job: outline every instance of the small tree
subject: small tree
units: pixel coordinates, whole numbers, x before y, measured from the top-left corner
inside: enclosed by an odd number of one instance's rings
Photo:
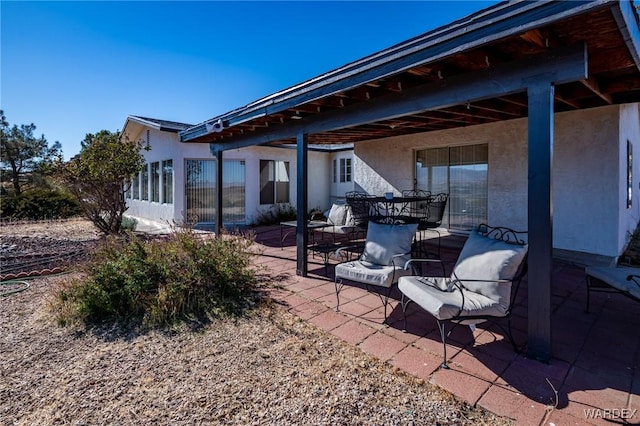
[[[43,178],[51,168],[51,164],[57,161],[61,161],[61,144],[56,141],[50,148],[43,134],[39,138],[34,135],[36,127],[33,123],[28,125],[14,125],[10,127],[2,110],[0,110],[0,160],[3,182],[6,178],[11,181],[15,195],[19,196],[23,191],[23,183],[35,183],[40,185],[44,182]]]
[[[107,234],[116,234],[121,231],[122,217],[127,208],[124,195],[130,184],[130,178],[141,171],[144,164],[144,159],[141,153],[142,144],[121,137],[120,133],[103,130],[95,134],[87,134],[82,144],[81,152],[62,167],[61,177],[71,193],[78,199],[84,216],[88,219],[101,231]]]

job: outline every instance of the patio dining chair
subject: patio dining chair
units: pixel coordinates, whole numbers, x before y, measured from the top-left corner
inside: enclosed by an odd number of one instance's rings
[[[483,224],[470,234],[462,249],[450,277],[444,277],[444,266],[442,276],[400,276],[398,286],[402,294],[402,305],[404,316],[404,327],[406,331],[406,311],[410,302],[414,302],[436,319],[443,344],[443,357],[442,368],[448,368],[446,353],[446,339],[457,325],[464,324],[471,326],[489,320],[494,322],[505,332],[515,351],[519,350],[512,336],[510,317],[520,283],[527,271],[527,259],[528,245],[524,240],[524,233],[501,227],[492,227]],[[443,266],[442,261],[438,259],[412,259],[407,263],[424,262],[435,262]],[[506,329],[498,321],[505,318],[508,322]],[[452,328],[447,332],[446,323],[452,323]]]
[[[388,300],[393,286],[397,284],[398,280],[401,276],[412,274],[411,270],[405,270],[405,266],[411,257],[412,244],[418,224],[399,224],[379,223],[371,221],[368,224],[367,236],[362,253],[358,260],[339,263],[335,268],[335,286],[337,302],[336,311],[339,311],[340,303],[340,292],[344,285],[344,280],[362,283],[369,291],[375,288],[381,289],[382,293],[376,292],[381,299],[384,307],[384,321],[387,322],[387,310]],[[340,256],[340,251],[349,249],[348,246],[338,250],[336,254]]]
[[[422,232],[435,232],[437,235],[437,256],[440,257],[441,253],[441,235],[438,229],[441,225],[449,196],[447,193],[439,193],[437,194],[430,194],[427,198],[426,203],[421,204],[421,209],[415,213],[419,216],[418,234],[422,237]],[[417,247],[420,253],[427,253],[426,250],[422,251],[422,246],[426,243],[421,237]]]
[[[364,238],[368,225],[368,223],[372,216],[373,202],[375,196],[359,191],[350,191],[345,194],[346,203],[349,207],[348,214],[346,220],[346,225],[353,227],[353,238]]]

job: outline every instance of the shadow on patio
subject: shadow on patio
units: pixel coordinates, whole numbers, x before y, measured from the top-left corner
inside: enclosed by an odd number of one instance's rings
[[[341,293],[340,313],[335,312],[336,301],[332,267],[337,261],[331,258],[325,271],[324,258],[309,254],[309,276],[305,278],[295,275],[295,233],[281,240],[279,226],[257,228],[256,240],[261,252],[256,262],[283,277],[282,288],[272,292],[272,296],[294,313],[367,352],[407,372],[440,386],[473,405],[479,405],[498,414],[515,419],[518,424],[540,425],[640,423],[640,351],[640,318],[637,314],[638,304],[622,296],[600,293],[592,295],[591,313],[585,313],[586,295],[583,267],[559,261],[554,262],[552,313],[553,356],[548,364],[526,358],[527,302],[527,287],[526,276],[520,290],[512,319],[514,337],[523,350],[516,354],[499,327],[489,323],[479,324],[474,332],[464,326],[456,327],[448,341],[447,353],[451,370],[441,370],[442,344],[435,320],[414,304],[410,304],[407,313],[407,333],[403,332],[403,320],[399,291],[394,289],[388,322],[385,326],[382,304],[377,295],[366,291],[361,284],[348,283]],[[458,240],[451,244],[443,243],[442,258],[454,264],[461,246]]]

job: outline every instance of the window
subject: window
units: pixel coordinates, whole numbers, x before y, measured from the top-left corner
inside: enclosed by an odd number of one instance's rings
[[[186,200],[187,221],[191,223],[215,223],[216,217],[216,187],[217,165],[215,160],[186,160],[186,184],[185,188]],[[245,205],[245,160],[224,160],[223,173],[223,223],[242,223],[246,222]]]
[[[162,202],[168,204],[173,204],[173,167],[172,160],[166,160],[162,162],[162,190],[163,198]]]
[[[126,199],[131,199],[132,197],[132,181],[130,180],[126,180],[124,186],[125,194],[124,194]]]
[[[186,165],[186,181],[185,185],[186,203],[186,222],[194,224],[200,222],[215,223],[215,181],[216,177],[215,160],[187,160]]]
[[[340,181],[341,183],[346,182],[351,182],[352,178],[351,158],[344,158],[340,159]]]
[[[155,162],[151,164],[151,202],[160,202],[160,162]]]
[[[332,169],[333,183],[336,183],[337,181],[337,159],[334,159],[332,165]]]
[[[132,199],[139,199],[140,189],[140,178],[139,174],[135,175],[132,179]]]
[[[632,150],[633,146],[629,140],[627,142],[627,208],[632,208],[633,180],[633,154]]]
[[[142,171],[141,176],[141,200],[149,200],[149,165],[145,164]]]
[[[289,162],[269,160],[260,160],[260,204],[289,203],[290,176],[290,171]]]
[[[223,223],[243,223],[246,221],[245,210],[245,160],[223,160]]]
[[[487,221],[488,175],[488,144],[475,145],[446,148],[436,148],[417,151],[416,156],[416,175],[417,189],[425,190],[435,193],[445,192],[449,194],[449,200],[443,221],[443,225],[451,229],[466,230],[474,229],[479,224]]]

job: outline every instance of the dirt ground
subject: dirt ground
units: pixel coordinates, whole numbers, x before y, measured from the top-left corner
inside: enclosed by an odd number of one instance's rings
[[[309,424],[354,425],[410,424],[425,425],[505,425],[509,422],[481,409],[468,406],[436,387],[410,376],[303,321],[268,299],[247,316],[216,320],[197,329],[141,331],[102,327],[58,327],[50,309],[50,303],[60,283],[70,278],[68,274],[32,279],[27,290],[0,298],[0,424],[34,425],[73,424],[77,425],[110,424],[255,424],[294,425]],[[52,239],[97,238],[88,224],[70,223],[65,230],[52,225],[8,229],[3,224],[0,237],[22,235],[28,237],[45,236]]]

